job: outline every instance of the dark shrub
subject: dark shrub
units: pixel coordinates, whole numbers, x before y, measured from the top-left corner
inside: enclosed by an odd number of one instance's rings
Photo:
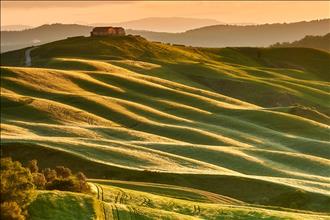
[[[27,168],[29,169],[31,173],[37,173],[39,170],[37,162],[37,160],[32,160],[28,162]]]
[[[31,200],[33,193],[34,186],[32,176],[29,170],[25,168],[18,162],[14,162],[9,158],[2,158],[1,161],[1,203],[6,202],[16,202],[20,206],[24,206]]]
[[[56,179],[57,175],[56,171],[52,169],[48,168],[47,168],[42,171],[44,172],[42,172],[45,177],[48,183],[49,182],[50,182]]]
[[[36,189],[44,189],[47,182],[45,177],[44,174],[40,173],[32,173],[33,181],[34,185],[38,188]]]
[[[69,178],[65,179],[56,179],[51,182],[47,183],[46,185],[46,189],[49,190],[54,190],[67,191],[78,192],[77,187],[77,185],[74,180],[75,179]]]
[[[1,219],[8,220],[24,220],[25,218],[22,211],[23,211],[31,200],[34,192],[34,188],[32,176],[29,169],[25,168],[18,162],[14,162],[9,158],[1,158],[1,213]]]
[[[86,180],[87,180],[86,176],[81,172],[78,172],[76,175],[77,180],[79,184],[79,192],[90,192],[90,187]]]
[[[70,169],[63,166],[56,166],[55,170],[57,174],[57,177],[67,178],[71,176],[72,174],[71,170]]]
[[[22,211],[18,204],[15,202],[5,202],[1,203],[1,219],[4,220],[25,220],[25,216],[22,213]]]
[[[85,173],[79,172],[76,174],[77,179],[81,181],[86,181],[87,178],[86,177],[84,174]]]

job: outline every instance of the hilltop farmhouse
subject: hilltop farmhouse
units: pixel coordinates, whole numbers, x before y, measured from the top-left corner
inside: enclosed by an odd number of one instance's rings
[[[110,27],[96,27],[92,30],[91,34],[92,38],[94,36],[124,36],[126,34],[124,28],[120,27],[114,27],[108,26]]]

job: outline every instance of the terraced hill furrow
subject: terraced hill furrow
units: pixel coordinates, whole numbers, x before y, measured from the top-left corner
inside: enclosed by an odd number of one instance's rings
[[[79,166],[95,178],[115,178],[124,180],[147,181],[197,188],[245,202],[315,211],[330,212],[330,147],[329,110],[330,90],[329,84],[330,54],[312,49],[294,48],[234,48],[214,49],[173,46],[149,42],[139,37],[90,38],[77,37],[40,46],[32,51],[32,67],[21,66],[23,50],[1,54],[1,143],[4,155],[10,155],[24,161],[33,158],[39,159],[42,165],[58,161],[69,164],[84,163],[101,170],[93,173],[86,165]],[[69,160],[52,157],[47,161],[43,161],[43,153],[61,155]],[[255,184],[261,187],[255,187],[256,198],[243,191]],[[216,186],[217,180],[225,181]]]

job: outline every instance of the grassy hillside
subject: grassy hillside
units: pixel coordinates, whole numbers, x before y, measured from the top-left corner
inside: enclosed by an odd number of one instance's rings
[[[272,45],[274,47],[300,47],[313,48],[328,51],[329,53],[330,49],[330,33],[325,34],[327,35],[321,36],[317,36],[309,35],[311,36],[306,36],[300,40],[295,41],[290,43],[289,42],[279,43]]]
[[[127,36],[102,38],[77,37],[42,45],[32,50],[32,67],[23,67],[25,50],[1,54],[1,142],[3,155],[9,155],[23,162],[35,157],[43,167],[61,164],[83,171],[91,178],[126,180],[175,185],[177,190],[165,184],[160,187],[127,183],[111,182],[110,192],[115,186],[127,190],[136,190],[140,192],[137,198],[143,197],[144,193],[153,193],[158,205],[144,207],[138,199],[128,203],[147,215],[174,213],[173,218],[182,219],[182,215],[193,215],[182,202],[220,203],[224,200],[231,202],[237,211],[228,213],[233,219],[246,218],[250,210],[258,210],[250,219],[259,219],[267,213],[278,217],[305,219],[294,214],[278,213],[270,207],[278,207],[316,212],[330,212],[330,164],[329,123],[330,119],[329,104],[329,84],[330,54],[319,50],[299,48],[228,48],[220,49],[173,46],[150,42],[140,37]],[[205,214],[196,217],[209,219],[222,218],[217,205],[205,205]],[[178,202],[181,211],[167,207],[157,199]],[[130,210],[125,204],[119,210]],[[195,188],[193,193],[183,187]],[[108,208],[113,210],[112,199]]]
[[[64,192],[58,191],[54,192],[40,191],[36,196],[29,206],[29,219],[33,220],[52,219],[60,220],[61,219],[89,219],[91,220],[96,219],[100,219],[102,213],[100,209],[100,205],[98,201],[90,196],[85,195],[76,193]]]
[[[290,219],[329,219],[325,214],[285,209],[277,207],[260,207],[245,205],[243,203],[226,198],[219,199],[218,194],[214,197],[209,193],[188,189],[179,193],[177,187],[167,185],[162,186],[154,184],[142,183],[120,182],[99,181],[91,183],[94,192],[93,195],[86,195],[75,193],[55,191],[51,192],[43,191],[39,191],[36,197],[31,203],[29,207],[30,219],[105,219],[109,220],[128,219],[256,219],[267,219],[271,220]],[[207,200],[200,200],[200,196],[207,196]],[[112,186],[118,184],[125,187]],[[144,187],[140,190],[136,186]],[[154,188],[158,188],[156,194]],[[186,195],[190,198],[188,201]]]
[[[293,210],[273,210],[260,207],[252,207],[232,204],[224,202],[202,202],[190,201],[163,196],[155,195],[151,193],[142,192],[138,190],[131,190],[105,185],[97,185],[102,191],[102,200],[114,204],[124,204],[129,207],[131,205],[134,211],[130,213],[141,215],[139,211],[145,207],[163,210],[169,213],[170,219],[174,219],[179,214],[178,219],[182,219],[183,216],[190,217],[192,216],[201,219],[313,219],[317,218],[322,219],[327,219],[327,215],[308,212],[304,213]],[[138,210],[133,206],[136,204],[140,204]]]

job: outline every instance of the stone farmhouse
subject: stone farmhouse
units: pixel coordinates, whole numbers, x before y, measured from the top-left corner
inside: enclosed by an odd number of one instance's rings
[[[124,28],[120,27],[112,27],[108,26],[110,27],[96,27],[92,30],[91,34],[92,38],[94,36],[124,36],[126,34]]]

